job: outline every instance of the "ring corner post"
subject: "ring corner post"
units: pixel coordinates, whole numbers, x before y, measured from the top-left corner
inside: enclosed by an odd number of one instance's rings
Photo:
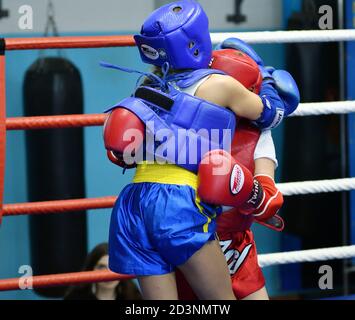
[[[0,37],[0,225],[1,225],[3,213],[4,186],[5,166],[6,139],[6,94],[5,71],[5,39]]]

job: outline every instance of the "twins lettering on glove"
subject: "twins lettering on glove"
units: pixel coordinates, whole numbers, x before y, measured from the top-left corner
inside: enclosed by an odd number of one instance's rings
[[[281,193],[277,188],[273,179],[268,176],[258,175],[254,177],[251,172],[227,152],[222,150],[216,150],[208,153],[202,161],[199,167],[198,176],[199,185],[198,190],[199,195],[202,200],[208,203],[218,205],[228,206],[240,209],[239,212],[246,215],[253,214],[257,220],[265,222],[275,216],[283,204],[283,197]]]

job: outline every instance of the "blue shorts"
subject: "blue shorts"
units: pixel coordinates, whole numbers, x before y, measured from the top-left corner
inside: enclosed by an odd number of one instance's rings
[[[220,211],[218,207],[207,205],[198,200],[195,190],[192,186],[154,183],[134,183],[125,187],[118,199],[112,212],[109,239],[109,268],[116,273],[141,276],[166,274],[174,271],[176,267],[183,264],[207,242],[215,239],[216,223],[216,216]]]

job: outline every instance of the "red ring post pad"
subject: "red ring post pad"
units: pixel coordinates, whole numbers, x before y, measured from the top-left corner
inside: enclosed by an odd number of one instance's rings
[[[49,287],[65,286],[76,285],[86,283],[107,282],[119,280],[127,280],[135,278],[135,276],[117,274],[107,270],[103,271],[91,271],[71,273],[61,274],[46,275],[36,276],[25,278],[18,278],[6,279],[0,280],[0,291],[6,291],[19,290],[24,288],[29,289]]]
[[[5,168],[5,163],[6,141],[6,95],[5,72],[5,40],[0,37],[0,224],[1,226],[3,211],[4,184]]]
[[[116,47],[122,47],[135,46],[135,42],[132,35],[123,35],[119,36],[88,36],[66,37],[53,37],[31,38],[9,38],[5,39],[5,51],[14,50],[24,50],[47,49],[81,48],[93,48]]]

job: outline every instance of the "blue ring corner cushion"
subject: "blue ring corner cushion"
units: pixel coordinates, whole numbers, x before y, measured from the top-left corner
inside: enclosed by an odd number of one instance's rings
[[[28,194],[29,202],[38,201],[85,198],[83,128],[73,128],[75,129],[38,130],[26,131]],[[75,272],[81,270],[87,253],[86,212],[82,212],[54,215],[30,216],[30,232],[31,264],[35,275]],[[26,72],[24,82],[24,107],[26,116],[77,114],[83,114],[83,91],[81,77],[78,69],[67,59],[52,57],[44,57],[35,61]],[[64,297],[66,287],[35,289],[36,293],[48,297]]]
[[[206,152],[218,149],[230,150],[236,126],[236,118],[233,112],[225,108],[218,106],[194,96],[179,91],[171,88],[169,94],[164,93],[150,87],[139,87],[133,96],[125,99],[111,109],[118,107],[128,109],[141,119],[146,124],[145,159],[161,161],[178,165],[188,170],[197,173],[198,166]]]

